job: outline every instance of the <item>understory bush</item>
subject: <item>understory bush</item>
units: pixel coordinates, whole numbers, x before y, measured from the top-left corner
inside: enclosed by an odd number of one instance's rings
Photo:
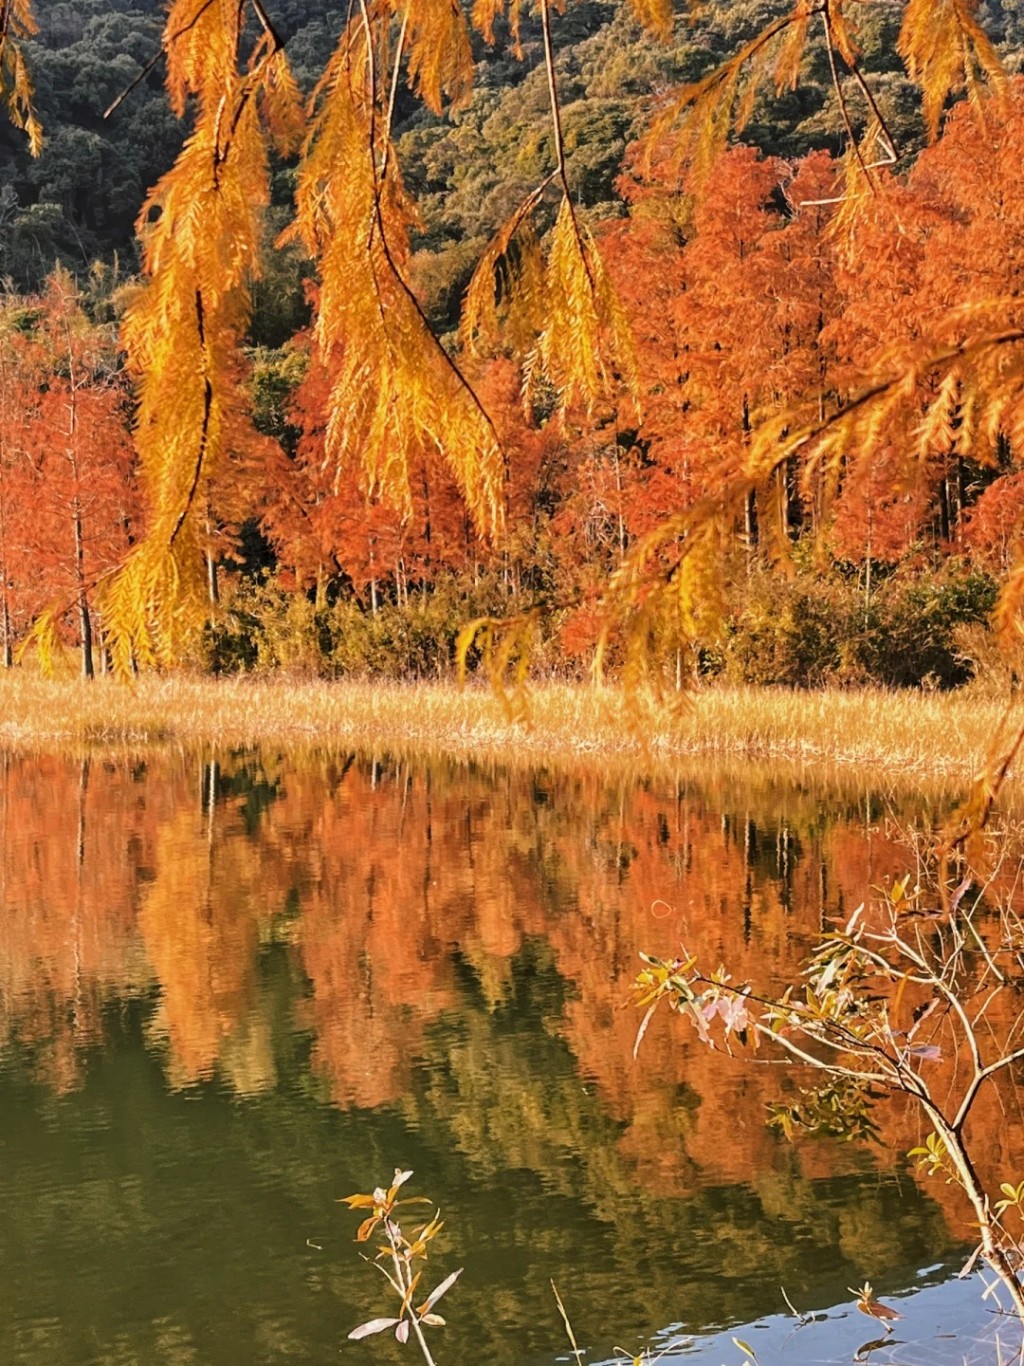
[[[700,671],[736,683],[814,687],[823,685],[950,688],[970,681],[992,653],[986,623],[995,601],[996,585],[989,576],[959,565],[935,573],[898,571],[879,578],[867,593],[861,574],[807,568],[786,577],[766,569],[754,571],[735,590],[731,618],[720,641],[699,651]],[[482,616],[506,617],[528,605],[510,596],[497,573],[472,580],[454,576],[429,591],[411,590],[406,601],[380,600],[375,609],[351,593],[329,592],[319,598],[287,588],[272,576],[264,582],[242,576],[227,587],[219,620],[207,633],[203,664],[214,672],[283,671],[329,678],[370,677],[392,680],[441,680],[455,676],[455,641],[468,620]],[[534,675],[578,679],[588,675],[589,650],[575,656],[561,648],[564,614],[552,612],[542,618],[530,658]],[[480,657],[471,650],[467,663],[474,669]]]
[[[710,669],[735,682],[802,687],[871,684],[897,688],[920,686],[948,689],[970,681],[976,668],[961,643],[963,628],[969,623],[982,632],[997,598],[994,580],[982,573],[955,565],[937,573],[898,571],[881,578],[867,593],[862,575],[842,573],[838,568],[824,574],[806,571],[787,578],[764,571],[752,574],[740,594],[720,649],[712,657]]]
[[[496,578],[487,577],[466,585],[455,579],[426,593],[411,590],[405,603],[384,599],[374,610],[353,595],[329,595],[318,604],[306,594],[285,590],[273,577],[265,583],[241,580],[228,595],[219,622],[207,632],[205,665],[214,672],[265,671],[281,670],[329,678],[349,677],[435,681],[455,676],[455,645],[459,632],[471,618],[493,614],[503,616],[517,610]],[[558,671],[557,619],[553,617],[538,637],[533,662],[535,671],[551,675]],[[467,661],[472,670],[479,658],[473,651]]]

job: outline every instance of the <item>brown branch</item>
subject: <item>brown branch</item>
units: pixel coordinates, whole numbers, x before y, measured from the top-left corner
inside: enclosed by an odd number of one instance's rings
[[[285,45],[283,40],[268,14],[261,0],[251,0],[253,9],[266,34],[269,38],[274,52],[282,50]]]
[[[877,190],[855,134],[838,73],[829,7],[829,0],[824,0],[820,13],[823,25],[831,79],[837,98],[841,115],[853,152],[872,193],[877,195]]]
[[[377,170],[375,150],[376,134],[376,72],[372,43],[372,34],[366,0],[359,0],[367,48],[368,76],[370,91],[370,153],[373,183],[373,207],[374,223],[371,228],[370,247],[374,228],[379,235],[382,252],[391,274],[415,312],[431,345],[459,387],[465,392],[490,431],[498,451],[503,449],[493,421],[487,412],[475,390],[453,357],[449,355],[434,332],[415,293],[402,274],[394,257],[386,233],[382,204],[383,185]]]
[[[852,64],[847,63],[849,72],[861,91],[877,123],[887,145],[886,149],[894,164],[899,159],[899,149],[888,125],[879,107],[875,96],[856,63]]]
[[[204,2],[189,22],[165,38],[159,50],[144,66],[138,75],[132,81],[114,100],[103,113],[104,120],[109,117],[155,68],[165,56],[168,47],[196,26],[203,15],[215,2],[215,0],[204,0]]]
[[[180,511],[168,541],[168,548],[173,546],[184,524],[196,496],[207,454],[213,403],[213,388],[208,373],[203,374],[204,393],[203,400],[203,416],[200,433],[200,438],[192,480],[185,503]],[[201,289],[197,287],[195,295],[197,329],[201,350],[204,356],[204,370],[206,370],[206,340],[203,302]]]
[[[585,270],[592,295],[596,295],[596,286],[572,199],[565,158],[563,134],[552,43],[549,0],[540,0],[540,9],[544,47],[544,55],[554,137],[554,150],[556,166],[556,173],[562,184],[566,204],[568,208],[579,253]]]
[[[381,156],[379,178],[383,181],[387,170],[391,145],[391,135],[400,77],[401,65],[408,23],[408,10],[406,10],[403,17],[394,55],[392,77],[385,122],[384,146]]]

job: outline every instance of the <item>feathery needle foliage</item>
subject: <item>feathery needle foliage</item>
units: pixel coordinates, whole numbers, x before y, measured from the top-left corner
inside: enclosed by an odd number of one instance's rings
[[[147,282],[125,318],[124,343],[139,392],[136,440],[148,501],[148,528],[102,596],[105,642],[118,672],[179,661],[210,614],[209,569],[216,530],[213,493],[256,442],[248,407],[244,350],[266,227],[269,150],[300,151],[294,223],[283,240],[301,244],[317,271],[311,345],[324,382],[323,473],[334,490],[353,485],[412,516],[412,471],[439,457],[454,480],[479,534],[502,533],[511,463],[468,369],[433,332],[413,284],[411,244],[418,213],[402,173],[392,125],[402,86],[434,114],[460,110],[474,82],[472,28],[491,39],[503,18],[518,49],[521,5],[479,0],[470,13],[440,0],[358,0],[305,111],[280,40],[260,0],[173,0],[164,35],[168,89],[176,112],[194,107],[193,128],[177,162],[152,191],[139,220]],[[714,630],[738,525],[765,558],[783,563],[789,553],[786,520],[771,511],[798,498],[824,515],[837,489],[863,483],[880,467],[890,496],[927,483],[939,454],[989,465],[1017,442],[1024,352],[1017,299],[986,298],[966,312],[948,306],[947,289],[922,325],[887,347],[865,344],[857,373],[836,368],[827,297],[817,297],[817,329],[789,316],[781,328],[780,353],[813,351],[799,384],[774,382],[773,364],[734,381],[741,436],[710,423],[701,440],[722,457],[696,498],[681,494],[622,551],[606,594],[598,673],[615,638],[627,685],[654,684],[662,660]],[[549,0],[536,0],[551,128],[550,170],[487,246],[468,291],[460,335],[467,364],[497,350],[515,356],[529,404],[552,396],[564,422],[592,430],[640,424],[642,390],[658,403],[665,386],[644,374],[602,234],[586,223],[570,181]],[[799,82],[815,42],[827,66],[846,146],[842,163],[791,202],[793,218],[830,205],[815,246],[848,270],[905,234],[895,138],[863,66],[866,13],[846,0],[796,0],[719,67],[666,97],[647,138],[646,169],[677,167],[680,225],[701,244],[701,216],[717,192],[725,140],[751,119],[762,86],[785,92]],[[949,102],[963,92],[974,119],[973,155],[1006,164],[1020,129],[1006,114],[1010,88],[974,0],[910,0],[902,14],[896,48],[921,92],[927,129],[936,140]],[[0,96],[35,146],[39,136],[20,44],[33,28],[27,0],[0,0]],[[1009,574],[996,620],[1005,640],[1014,640],[1024,585],[1024,557]],[[738,254],[740,274],[773,264],[752,297],[772,300],[789,264],[783,255]],[[689,422],[698,356],[683,343],[677,423]],[[636,0],[635,14],[654,34],[668,34],[673,16],[661,0]],[[539,210],[550,189],[559,197],[546,238]]]
[[[37,29],[29,0],[0,0],[0,99],[13,123],[25,132],[32,155],[37,156],[42,148],[42,127],[34,109],[32,84],[24,59],[22,43],[36,33]]]

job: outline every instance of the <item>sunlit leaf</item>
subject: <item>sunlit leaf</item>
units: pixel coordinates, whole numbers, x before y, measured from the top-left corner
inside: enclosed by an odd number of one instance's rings
[[[393,1317],[381,1317],[366,1322],[360,1325],[348,1334],[349,1340],[357,1340],[383,1332],[395,1326],[400,1321]]]
[[[462,1273],[463,1268],[458,1268],[457,1270],[449,1274],[431,1293],[423,1304],[418,1308],[417,1313],[420,1317],[429,1312],[440,1299],[455,1283]]]

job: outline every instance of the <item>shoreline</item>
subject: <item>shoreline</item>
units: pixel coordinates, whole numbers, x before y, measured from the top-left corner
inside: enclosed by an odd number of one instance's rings
[[[133,682],[50,680],[18,670],[0,678],[0,749],[10,752],[94,752],[115,749],[254,747],[387,749],[513,764],[605,764],[657,770],[692,759],[798,768],[802,774],[840,770],[884,787],[965,786],[984,766],[998,734],[1009,734],[1005,702],[965,692],[795,691],[761,688],[709,688],[693,693],[678,711],[641,701],[628,708],[620,691],[580,685],[541,684],[530,691],[528,721],[512,720],[498,697],[479,685],[299,680],[292,678],[145,676]]]

